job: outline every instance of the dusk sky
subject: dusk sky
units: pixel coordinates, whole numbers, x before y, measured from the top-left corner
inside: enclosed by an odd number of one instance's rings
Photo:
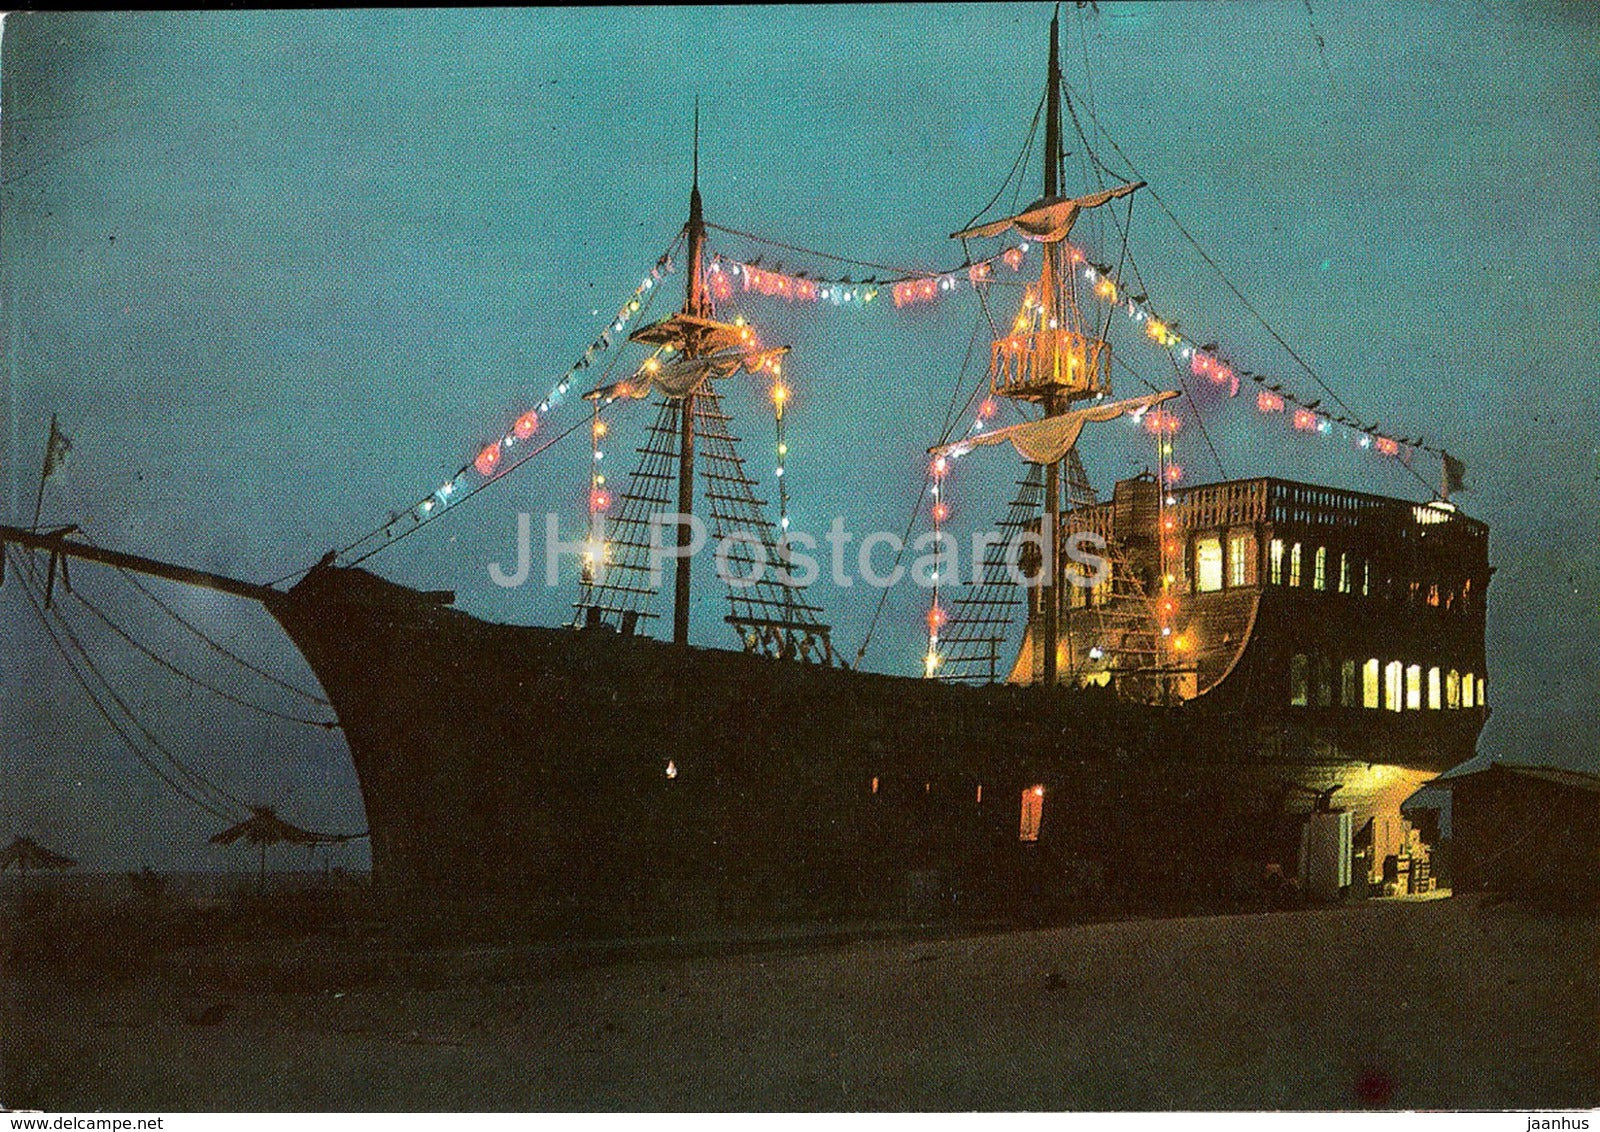
[[[1048,5],[163,14],[22,13],[6,17],[0,74],[0,298],[5,304],[3,491],[8,521],[27,524],[52,412],[74,447],[45,493],[44,521],[77,523],[97,542],[265,583],[300,569],[423,496],[549,391],[676,236],[686,214],[694,98],[701,103],[701,183],[709,221],[858,261],[937,270],[962,261],[950,239],[1006,180],[1042,90]],[[1482,755],[1600,769],[1597,735],[1597,258],[1600,16],[1581,3],[1339,4],[1290,2],[1069,6],[1063,25],[1067,81],[1173,212],[1281,336],[1366,421],[1449,448],[1469,465],[1463,509],[1490,524],[1489,721]],[[983,374],[961,363],[982,312],[970,288],[922,308],[839,309],[755,297],[733,307],[792,350],[788,481],[796,527],[822,534],[838,515],[854,533],[904,530],[954,385],[970,392]],[[0,594],[0,832],[31,834],[95,867],[222,867],[235,857],[203,843],[216,828],[140,765],[91,709],[11,577]],[[320,830],[360,829],[365,818],[339,735],[258,715],[181,682],[66,600],[77,633],[152,733],[234,792]],[[493,620],[561,624],[577,586],[497,588],[486,564],[511,559],[517,512],[557,512],[571,534],[583,521],[589,451],[582,431],[465,506],[364,564],[402,584],[457,590],[460,607]],[[1427,490],[1394,462],[1256,413],[1251,388],[1201,406],[1221,467],[1191,418],[1177,440],[1189,481],[1268,474],[1417,499]],[[1131,248],[1155,309],[1308,399],[1326,397],[1228,290],[1150,199],[1135,199]],[[202,646],[115,574],[81,563],[72,582],[156,652],[236,694],[292,714],[306,706]],[[151,590],[252,662],[295,683],[314,679],[272,620],[235,598],[153,582]],[[1016,461],[996,448],[965,460],[949,486],[958,534],[1002,517]],[[917,673],[927,595],[907,584],[890,593],[864,667]],[[1099,488],[1151,463],[1134,430],[1113,425],[1083,446]],[[758,387],[727,395],[753,473],[771,483],[772,421]],[[853,659],[879,595],[822,582],[813,591]],[[713,232],[713,250],[822,274],[867,272]],[[696,643],[736,648],[707,568],[695,602]],[[1153,382],[1172,378],[1164,353],[1119,329],[1118,355]],[[652,409],[619,413],[608,456],[623,470]],[[549,435],[584,418],[577,394],[600,375],[612,348],[547,417]],[[1114,232],[1095,221],[1074,233],[1096,260],[1115,259]],[[1070,129],[1069,187],[1094,188]],[[991,305],[1008,320],[1021,292],[995,287]],[[1437,485],[1438,460],[1419,452],[1414,468]],[[1106,164],[1127,175],[1127,162],[1092,134]],[[655,309],[682,296],[678,272]],[[1039,195],[1035,160],[1022,201]]]

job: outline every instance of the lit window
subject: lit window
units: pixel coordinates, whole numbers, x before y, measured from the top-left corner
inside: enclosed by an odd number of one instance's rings
[[[1223,554],[1220,536],[1211,535],[1198,538],[1195,543],[1196,579],[1196,592],[1212,592],[1222,589],[1223,571]]]
[[[875,795],[879,792],[879,778],[875,776],[871,779],[870,788],[870,792]]]
[[[1290,587],[1297,587],[1301,585],[1301,544],[1295,542],[1290,549],[1289,582]]]
[[[1476,704],[1474,676],[1470,672],[1463,675],[1462,680],[1462,705],[1466,708],[1474,708]]]
[[[1235,532],[1230,536],[1228,549],[1229,559],[1229,586],[1240,587],[1250,584],[1250,566],[1253,555],[1252,539],[1248,532]]]
[[[1480,677],[1476,680],[1476,691],[1477,705],[1482,708],[1487,708],[1487,702],[1486,677]]]
[[[1362,581],[1361,592],[1364,597],[1370,595],[1371,570],[1370,561],[1363,560],[1362,567]]]
[[[1332,659],[1324,655],[1318,658],[1316,676],[1316,702],[1318,706],[1326,707],[1331,705],[1333,701],[1333,674]]]
[[[1320,546],[1316,549],[1314,560],[1313,588],[1320,591],[1326,589],[1326,577],[1327,551],[1326,547]]]
[[[981,805],[983,798],[983,787],[981,783],[976,784],[976,802]]]
[[[1346,659],[1341,663],[1340,696],[1339,701],[1341,706],[1354,707],[1360,705],[1357,678],[1357,665],[1353,659]]]
[[[1406,709],[1411,710],[1422,710],[1422,670],[1420,665],[1411,665],[1406,668]]]
[[[1043,785],[1036,785],[1023,791],[1021,795],[1021,809],[1019,839],[1025,842],[1038,842],[1041,827],[1044,790]]]
[[[1283,580],[1284,542],[1276,538],[1271,541],[1269,551],[1269,576],[1271,584],[1281,585]]]
[[[1303,654],[1296,654],[1291,658],[1290,669],[1290,706],[1308,706],[1308,679],[1309,673],[1308,657]]]
[[[1445,701],[1447,709],[1457,709],[1461,707],[1461,679],[1458,671],[1452,669],[1446,674],[1445,683]]]
[[[1340,567],[1338,592],[1348,595],[1351,591],[1351,566],[1350,555],[1346,552],[1341,552],[1339,561]]]
[[[1442,706],[1441,670],[1436,666],[1430,668],[1428,674],[1428,709],[1433,710],[1439,710]]]
[[[1400,661],[1391,661],[1385,668],[1385,674],[1384,705],[1385,709],[1398,712],[1402,710],[1403,702],[1403,667]]]
[[[1380,661],[1376,658],[1369,658],[1363,666],[1362,683],[1362,706],[1366,709],[1378,709],[1380,705]]]

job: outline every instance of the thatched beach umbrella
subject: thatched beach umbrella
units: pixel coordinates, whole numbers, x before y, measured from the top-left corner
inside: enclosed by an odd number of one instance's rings
[[[30,838],[16,836],[11,844],[0,852],[0,873],[14,866],[21,872],[25,888],[29,870],[57,870],[73,867],[78,863],[73,859],[56,853],[40,845]]]
[[[258,846],[260,855],[258,890],[264,886],[265,854],[267,846],[283,843],[312,846],[325,842],[327,838],[293,825],[279,818],[270,806],[254,806],[250,817],[211,837],[210,841],[215,844],[230,845],[240,840]]]

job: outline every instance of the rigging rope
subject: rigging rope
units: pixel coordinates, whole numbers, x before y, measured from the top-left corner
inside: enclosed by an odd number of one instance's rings
[[[351,560],[346,566],[355,566],[388,549],[447,514],[455,513],[465,503],[493,485],[504,480],[524,465],[578,430],[590,427],[592,423],[590,418],[582,418],[498,473],[461,496],[450,507],[438,510],[430,517],[420,520],[416,524],[362,555]]]
[[[280,678],[260,668],[233,652],[191,623],[141,582],[136,574],[118,567],[118,573],[129,583],[180,625],[215,651],[231,660],[238,665],[285,690],[322,706],[333,706],[326,698]]]
[[[339,728],[338,720],[319,720],[287,714],[235,695],[204,680],[170,662],[146,646],[81,593],[73,589],[70,594],[93,616],[134,649],[165,670],[227,701],[276,719],[332,730]]]
[[[955,407],[983,325],[981,321],[975,321],[974,329],[969,341],[966,355],[954,381],[939,444],[946,442],[961,411]],[[903,560],[910,536],[928,493],[929,477],[925,475],[918,495],[911,506],[905,529],[900,540],[900,549],[895,560],[896,571]],[[852,666],[858,669],[869,647],[885,607],[890,587],[881,587],[879,598]],[[967,403],[974,399],[970,394]]]
[[[840,256],[801,246],[771,239],[760,235],[707,222],[705,226],[725,234],[790,251],[851,266],[891,272],[894,278],[858,281],[884,284],[931,280],[942,277],[953,277],[972,268],[1002,258],[1001,253],[984,260],[973,261],[969,258],[964,262],[948,269],[915,269]],[[765,270],[739,258],[718,255],[716,258],[758,271]],[[987,278],[983,284],[988,285],[1006,282]],[[790,274],[773,269],[768,273],[775,276]]]
[[[657,261],[650,275],[604,331],[588,348],[579,362],[569,369],[540,403],[535,412],[542,414],[551,408],[556,397],[566,389],[579,369],[587,368],[591,356],[609,348],[613,333],[620,333],[622,323],[637,313],[642,318],[661,288],[652,284],[660,275],[670,271],[670,261],[686,237],[688,229],[686,224],[677,234]],[[404,511],[391,511],[388,519],[336,552],[336,557],[343,558],[381,534],[389,540],[376,549],[358,557],[350,565],[364,561],[391,543],[405,537],[450,507],[445,505],[432,512],[429,518],[419,517],[419,507],[427,513],[429,501],[437,497],[431,495]],[[267,583],[270,588],[308,573],[311,565],[287,573]],[[452,486],[478,463],[475,459],[464,464],[450,477],[447,486]],[[417,524],[397,536],[392,534],[393,527],[409,516]],[[491,470],[473,494],[505,474]],[[608,375],[620,356],[620,345],[605,370]],[[510,434],[499,442],[510,448]],[[645,296],[641,304],[637,298],[642,292]],[[510,467],[521,466],[523,459]]]
[[[1172,211],[1160,194],[1137,169],[1095,114],[1092,106],[1085,107],[1097,131],[1125,163],[1133,177],[1146,181],[1147,192],[1183,237],[1246,310],[1259,322],[1269,335],[1318,386],[1353,418],[1358,418],[1356,427],[1363,431],[1375,433],[1376,429],[1359,426],[1359,415],[1287,342],[1246,297]],[[1123,183],[1130,180],[1104,164],[1089,144],[1073,104],[1070,89],[1063,76],[1062,84],[1064,98],[1077,130],[1096,167]],[[1433,485],[1406,461],[1399,462],[1425,489],[1433,493]],[[1411,446],[1442,456],[1442,450],[1417,442]],[[1215,459],[1217,453],[1202,422],[1201,428]],[[1149,292],[1135,265],[1135,272],[1142,292]],[[1199,421],[1198,411],[1191,394],[1188,399]],[[1123,234],[1125,251],[1128,233],[1124,229]],[[1173,362],[1176,373],[1178,369],[1175,357]],[[1185,382],[1183,391],[1190,393]]]
[[[214,799],[219,796],[242,808],[247,808],[222,789],[179,760],[157,742],[151,742],[193,786],[188,788],[176,781],[129,735],[120,721],[113,716],[80,670],[72,652],[57,633],[34,589],[37,581],[31,558],[7,546],[3,552],[18,563],[22,589],[35,615],[67,665],[69,671],[97,711],[140,762],[181,797],[214,817],[230,821],[235,816]],[[139,723],[74,640],[74,645],[85,666],[98,678],[111,698],[116,701],[137,728]],[[71,636],[65,621],[56,610],[63,629]],[[203,796],[208,789],[214,798]],[[154,739],[146,732],[147,739]]]
[[[1189,405],[1191,412],[1211,454],[1221,479],[1226,480],[1228,477],[1217,449],[1209,433],[1198,405],[1195,401],[1190,387],[1180,368],[1175,352],[1170,348],[1166,350],[1167,357],[1172,366],[1174,375]],[[1128,264],[1142,293],[1148,293],[1148,287],[1135,258],[1127,247],[1127,242],[1125,238],[1124,251]],[[1112,308],[1108,306],[1108,320]]]
[[[1312,368],[1287,342],[1233,283],[1211,256],[1175,215],[1160,194],[1137,169],[1113,137],[1090,111],[1098,131],[1104,136],[1135,178],[1145,180],[1148,193],[1171,222],[1240,303],[1262,326],[1278,345],[1338,404],[1351,416],[1359,416]]]
[[[32,556],[6,546],[0,552],[18,564],[17,574],[29,606],[67,666],[69,672],[96,711],[140,763],[180,797],[217,820],[236,821],[240,812],[251,812],[255,808],[178,757],[142,721],[91,658],[60,607],[46,608],[37,591],[40,585]],[[343,843],[368,837],[368,831],[356,834],[329,834],[305,830],[322,843]],[[130,724],[178,775],[176,779],[129,734]],[[96,691],[84,669],[93,677],[109,700],[120,710],[126,721],[119,720]],[[61,632],[52,623],[48,613],[54,613]],[[88,606],[87,599],[69,590]]]
[[[1000,198],[1020,169],[1024,167],[1032,145],[1045,104],[1045,95],[1041,95],[1022,148],[1003,182],[989,201],[962,226],[964,230],[974,227],[980,219]],[[1015,197],[1012,211],[1015,212]]]

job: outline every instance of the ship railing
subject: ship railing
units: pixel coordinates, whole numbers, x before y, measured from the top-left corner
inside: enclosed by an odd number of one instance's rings
[[[1050,395],[1078,397],[1108,392],[1110,388],[1110,347],[1106,342],[1069,330],[1046,330],[1030,333],[1019,333],[992,342],[990,375],[992,391],[998,396],[1035,400]]]

